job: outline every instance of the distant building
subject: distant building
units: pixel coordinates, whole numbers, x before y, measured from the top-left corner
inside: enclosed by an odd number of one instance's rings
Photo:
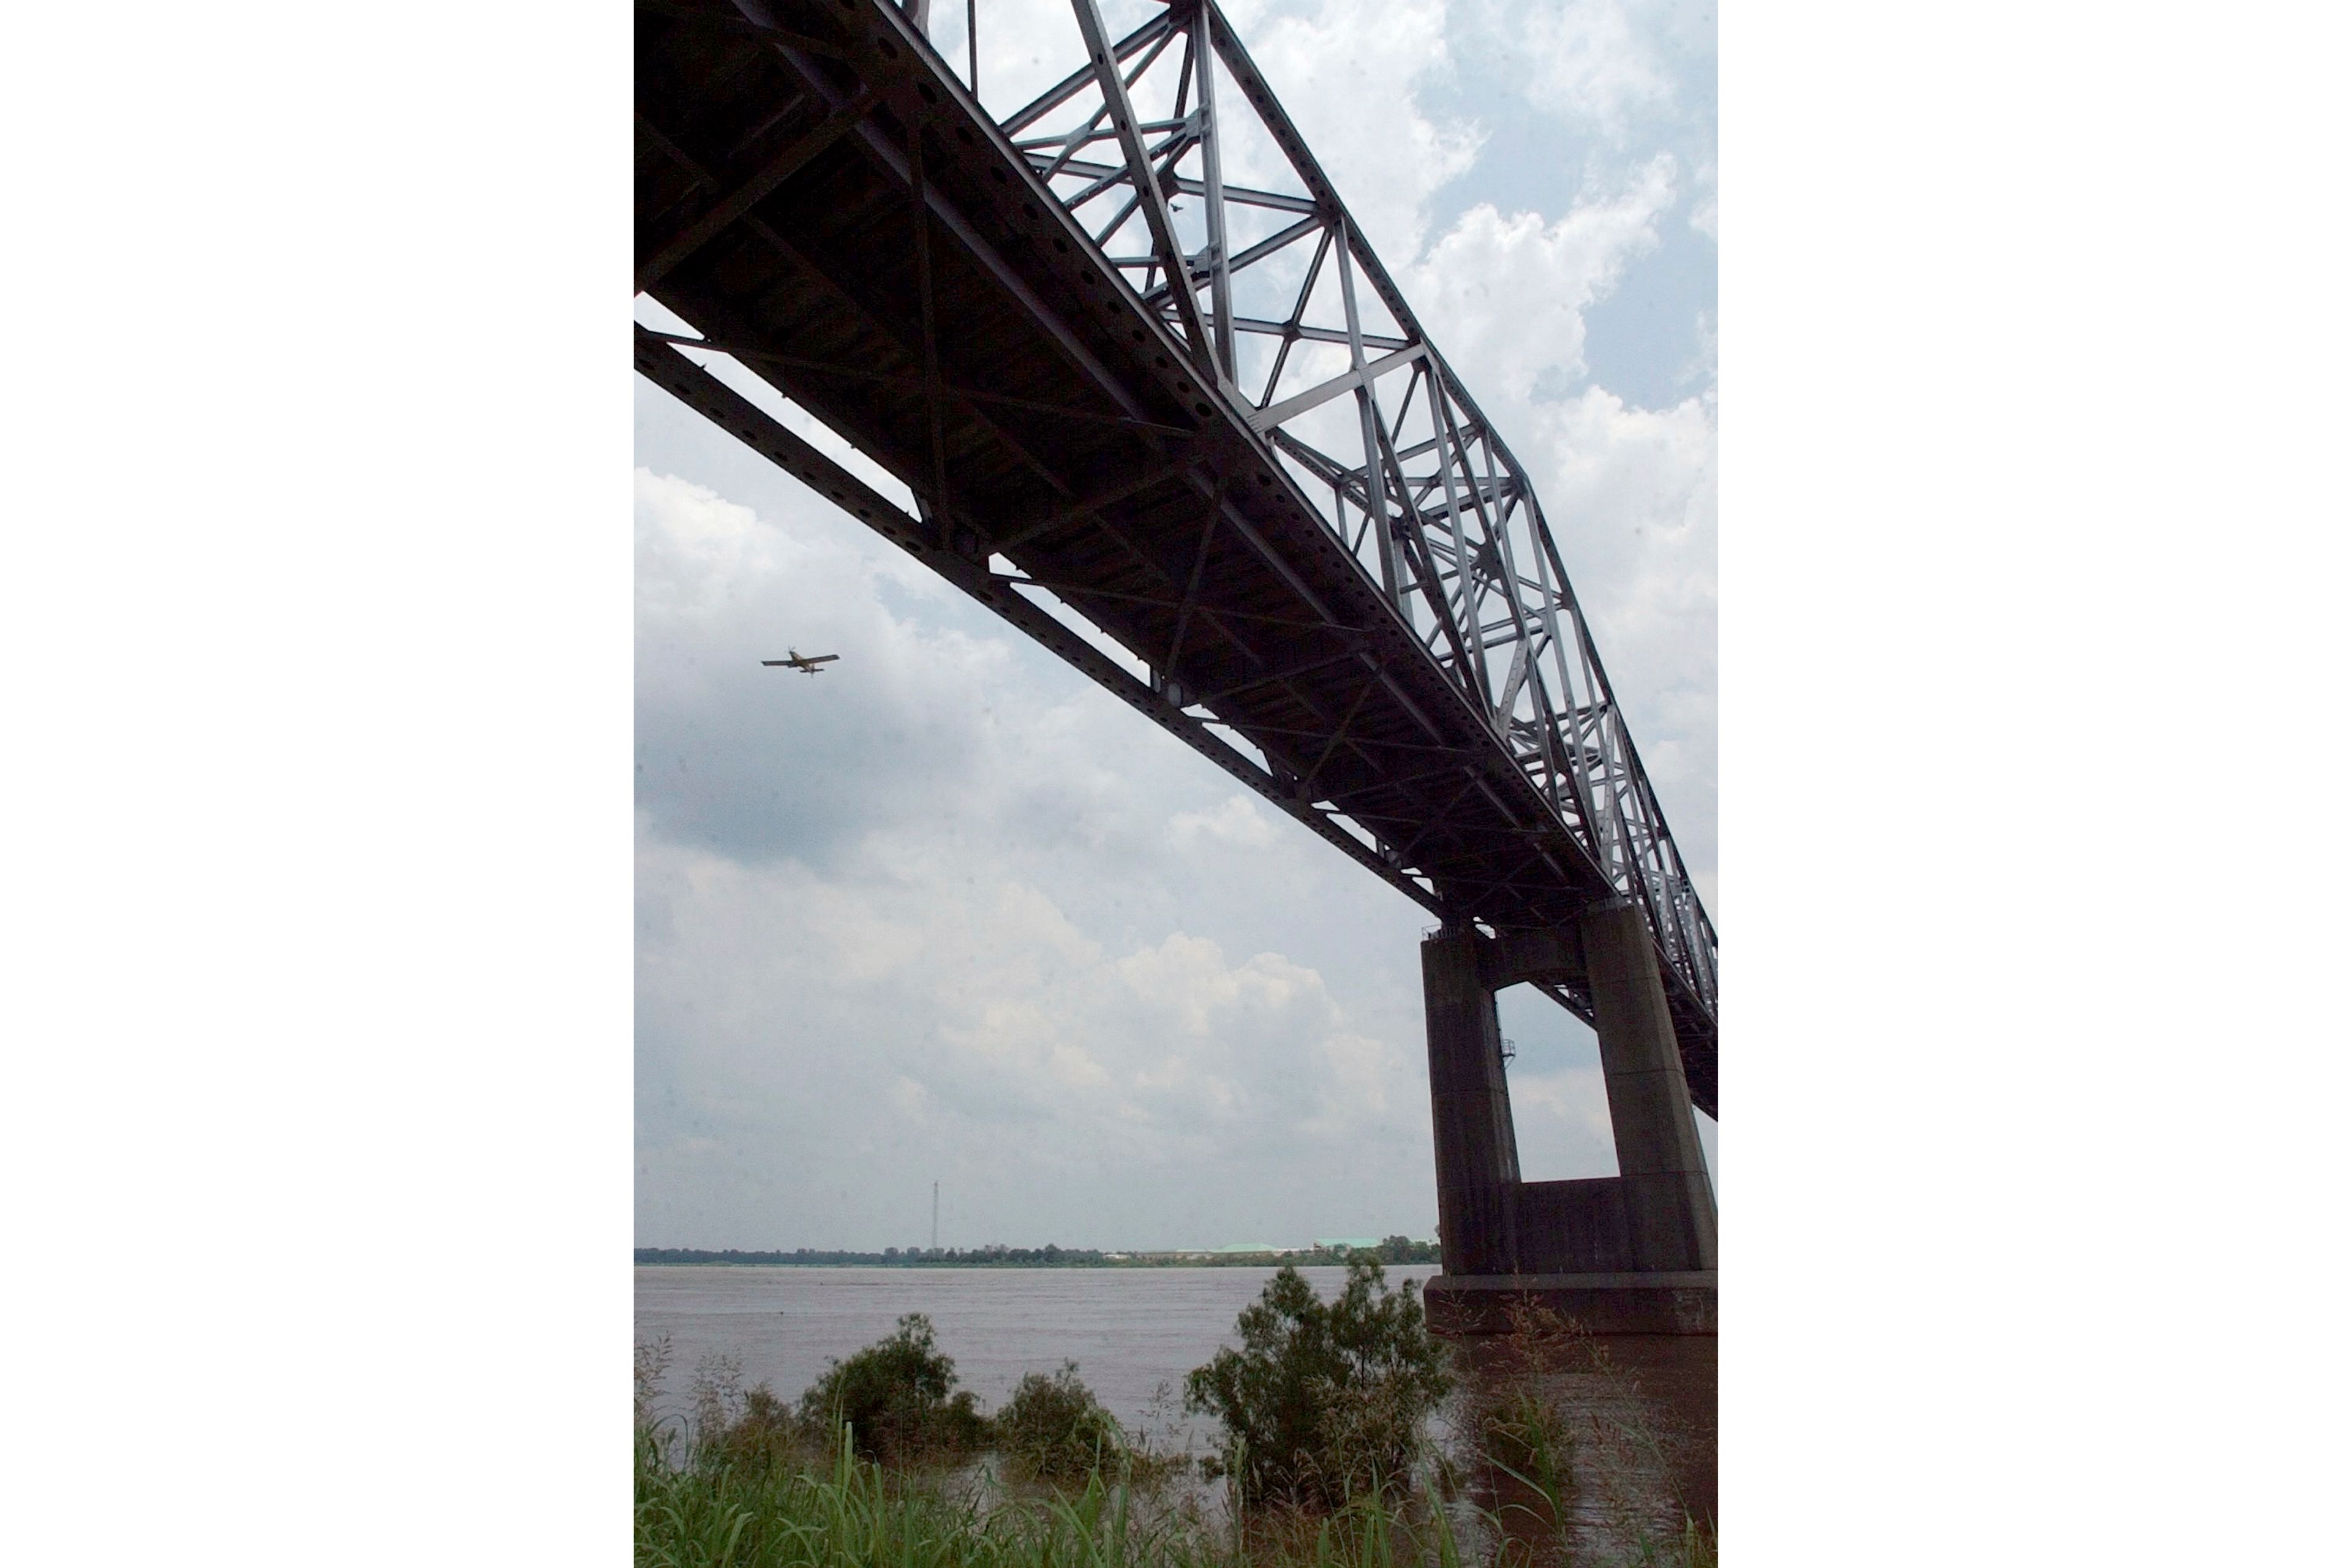
[[[1266,1243],[1230,1244],[1214,1248],[1213,1253],[1219,1255],[1254,1254],[1277,1254],[1286,1250]]]

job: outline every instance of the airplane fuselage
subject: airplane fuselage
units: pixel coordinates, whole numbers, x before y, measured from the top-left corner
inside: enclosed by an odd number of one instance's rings
[[[808,657],[799,656],[796,650],[788,650],[788,658],[781,660],[761,660],[762,667],[772,668],[789,668],[803,673],[814,675],[822,672],[821,666],[838,659],[838,655],[825,655]]]

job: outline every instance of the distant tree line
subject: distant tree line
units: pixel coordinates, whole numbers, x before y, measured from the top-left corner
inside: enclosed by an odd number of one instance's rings
[[[1113,1255],[1096,1248],[1063,1248],[1052,1243],[1037,1249],[994,1245],[972,1248],[887,1247],[878,1252],[803,1248],[786,1251],[642,1247],[635,1249],[635,1262],[640,1265],[1004,1267],[1042,1268],[1263,1266],[1268,1253],[1125,1253]],[[1339,1265],[1361,1257],[1387,1265],[1438,1263],[1438,1244],[1395,1235],[1372,1248],[1314,1247],[1286,1255]]]
[[[1387,1265],[1410,1264],[1436,1264],[1442,1261],[1439,1243],[1434,1240],[1414,1240],[1401,1235],[1391,1235],[1370,1249],[1357,1248],[1339,1255],[1343,1261],[1346,1257],[1367,1257]]]
[[[1097,1249],[1065,1249],[1051,1244],[1040,1248],[1022,1248],[995,1245],[975,1248],[886,1248],[878,1252],[801,1248],[791,1251],[718,1250],[638,1247],[634,1254],[639,1265],[672,1265],[941,1266],[1104,1267],[1107,1256]]]

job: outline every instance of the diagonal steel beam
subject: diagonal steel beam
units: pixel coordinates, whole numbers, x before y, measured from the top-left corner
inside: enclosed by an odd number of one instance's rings
[[[1015,136],[1086,88],[1096,77],[1091,63],[1070,73],[1003,122],[1001,127],[1008,136]],[[1135,50],[1169,34],[1173,26],[1172,14],[1163,9],[1120,40],[1114,53],[1122,59]],[[1098,117],[1088,124],[1100,123]]]
[[[1217,482],[1207,519],[1203,526],[1168,652],[1159,667],[1171,677],[1176,673],[1193,611],[1198,604],[1202,577],[1222,518],[1221,511],[1224,495],[1225,479],[1221,475]]]
[[[950,535],[942,397],[930,247],[930,226],[924,164],[924,121],[919,118],[908,126],[907,137],[916,258],[918,303],[932,485],[928,503],[940,514],[938,520],[943,542]]]
[[[1391,371],[1415,363],[1426,354],[1425,345],[1413,344],[1350,370],[1250,416],[1249,422],[1255,430],[1265,431],[1359,387],[1364,387]]]
[[[909,358],[920,358],[919,344],[909,342],[902,330],[757,216],[743,219],[746,229],[793,267],[794,272],[817,285],[825,294]],[[1057,476],[1020,441],[978,406],[967,402],[959,408],[960,415],[984,427],[1048,487],[1067,494]],[[682,151],[675,153],[690,174],[709,174]],[[1166,429],[1139,417],[1136,424]],[[1121,406],[1134,406],[1131,398],[1121,397]],[[713,344],[713,352],[729,352]]]
[[[934,185],[926,196],[933,213],[968,258],[1017,300],[1074,365],[1099,390],[1139,421],[1149,416],[1130,388],[1089,349],[1058,311],[1047,304],[1014,267]],[[904,154],[869,117],[858,122],[855,133],[883,167],[903,181],[912,182]],[[823,72],[803,58],[793,63],[830,102],[845,102],[847,95],[826,86]],[[1073,219],[1055,204],[1050,209],[1077,232]],[[1045,196],[1051,205],[1050,189]]]
[[[1255,323],[1245,319],[1236,321],[1238,329],[1255,331],[1262,329],[1278,331],[1283,340],[1274,358],[1259,405],[1269,403],[1279,384],[1292,347],[1301,335],[1300,324],[1325,261],[1331,250],[1332,236],[1329,229],[1318,219],[1318,243],[1307,269],[1288,320],[1282,323]]]
[[[1311,198],[1229,184],[1221,185],[1224,204],[1255,206],[1279,211],[1312,215],[1319,224],[1321,211]],[[1062,138],[1047,138],[1021,144],[1034,166],[1043,172],[1050,165],[1055,173],[1091,178],[1123,177],[1116,165],[1078,158],[1046,160],[1043,149],[1065,144]],[[1171,194],[1206,197],[1209,189],[1205,181],[1180,174],[1162,177]],[[1091,140],[1106,139],[1112,133],[1103,132]],[[1134,81],[1134,73],[1129,73],[1128,80]]]
[[[1372,692],[1380,689],[1380,681],[1373,679],[1366,682],[1328,737],[1312,766],[1298,782],[1296,791],[1302,799],[1313,800],[1312,785],[1339,746]]]
[[[1187,42],[1188,58],[1197,72],[1198,110],[1207,241],[1210,255],[1212,307],[1216,366],[1223,380],[1229,387],[1238,383],[1233,323],[1232,263],[1225,224],[1226,195],[1223,184],[1214,89],[1214,51],[1207,36],[1208,0],[1193,0]]]
[[[1118,68],[1096,0],[1071,0],[1130,173],[1136,184],[1147,225],[1171,278],[1172,297],[1194,362],[1211,378],[1217,377],[1217,360],[1191,284],[1184,253],[1177,240],[1157,174],[1142,142],[1125,83]]]
[[[1217,702],[1263,684],[1290,679],[1338,665],[1354,661],[1364,640],[1359,636],[1350,636],[1350,646],[1336,653],[1317,656],[1226,684],[1213,691],[1198,695],[1194,700],[1203,705],[1213,706]]]
[[[831,110],[812,130],[779,152],[746,181],[646,258],[635,269],[635,289],[640,293],[650,288],[677,265],[743,216],[755,205],[776,190],[785,180],[827,149],[861,121],[877,100],[870,86],[851,100]]]
[[[993,549],[1007,553],[1041,536],[1087,519],[1091,515],[1156,485],[1181,476],[1190,459],[1155,468],[1147,468],[1091,491],[1061,509],[1025,524],[994,540]]]

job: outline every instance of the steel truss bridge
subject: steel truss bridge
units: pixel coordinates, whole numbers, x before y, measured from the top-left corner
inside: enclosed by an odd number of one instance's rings
[[[1593,902],[1628,899],[1647,917],[1694,1103],[1716,1113],[1717,942],[1626,729],[1529,479],[1431,341],[1221,13],[1207,0],[1171,0],[1124,37],[1108,33],[1095,0],[1074,0],[1069,75],[1001,122],[929,44],[916,15],[883,0],[639,0],[636,12],[635,285],[690,331],[635,331],[641,373],[900,546],[1444,921],[1500,933],[1563,929]],[[778,394],[872,458],[917,498],[911,515],[774,416]],[[1591,1000],[1579,973],[1561,969],[1542,988],[1590,1023]]]

